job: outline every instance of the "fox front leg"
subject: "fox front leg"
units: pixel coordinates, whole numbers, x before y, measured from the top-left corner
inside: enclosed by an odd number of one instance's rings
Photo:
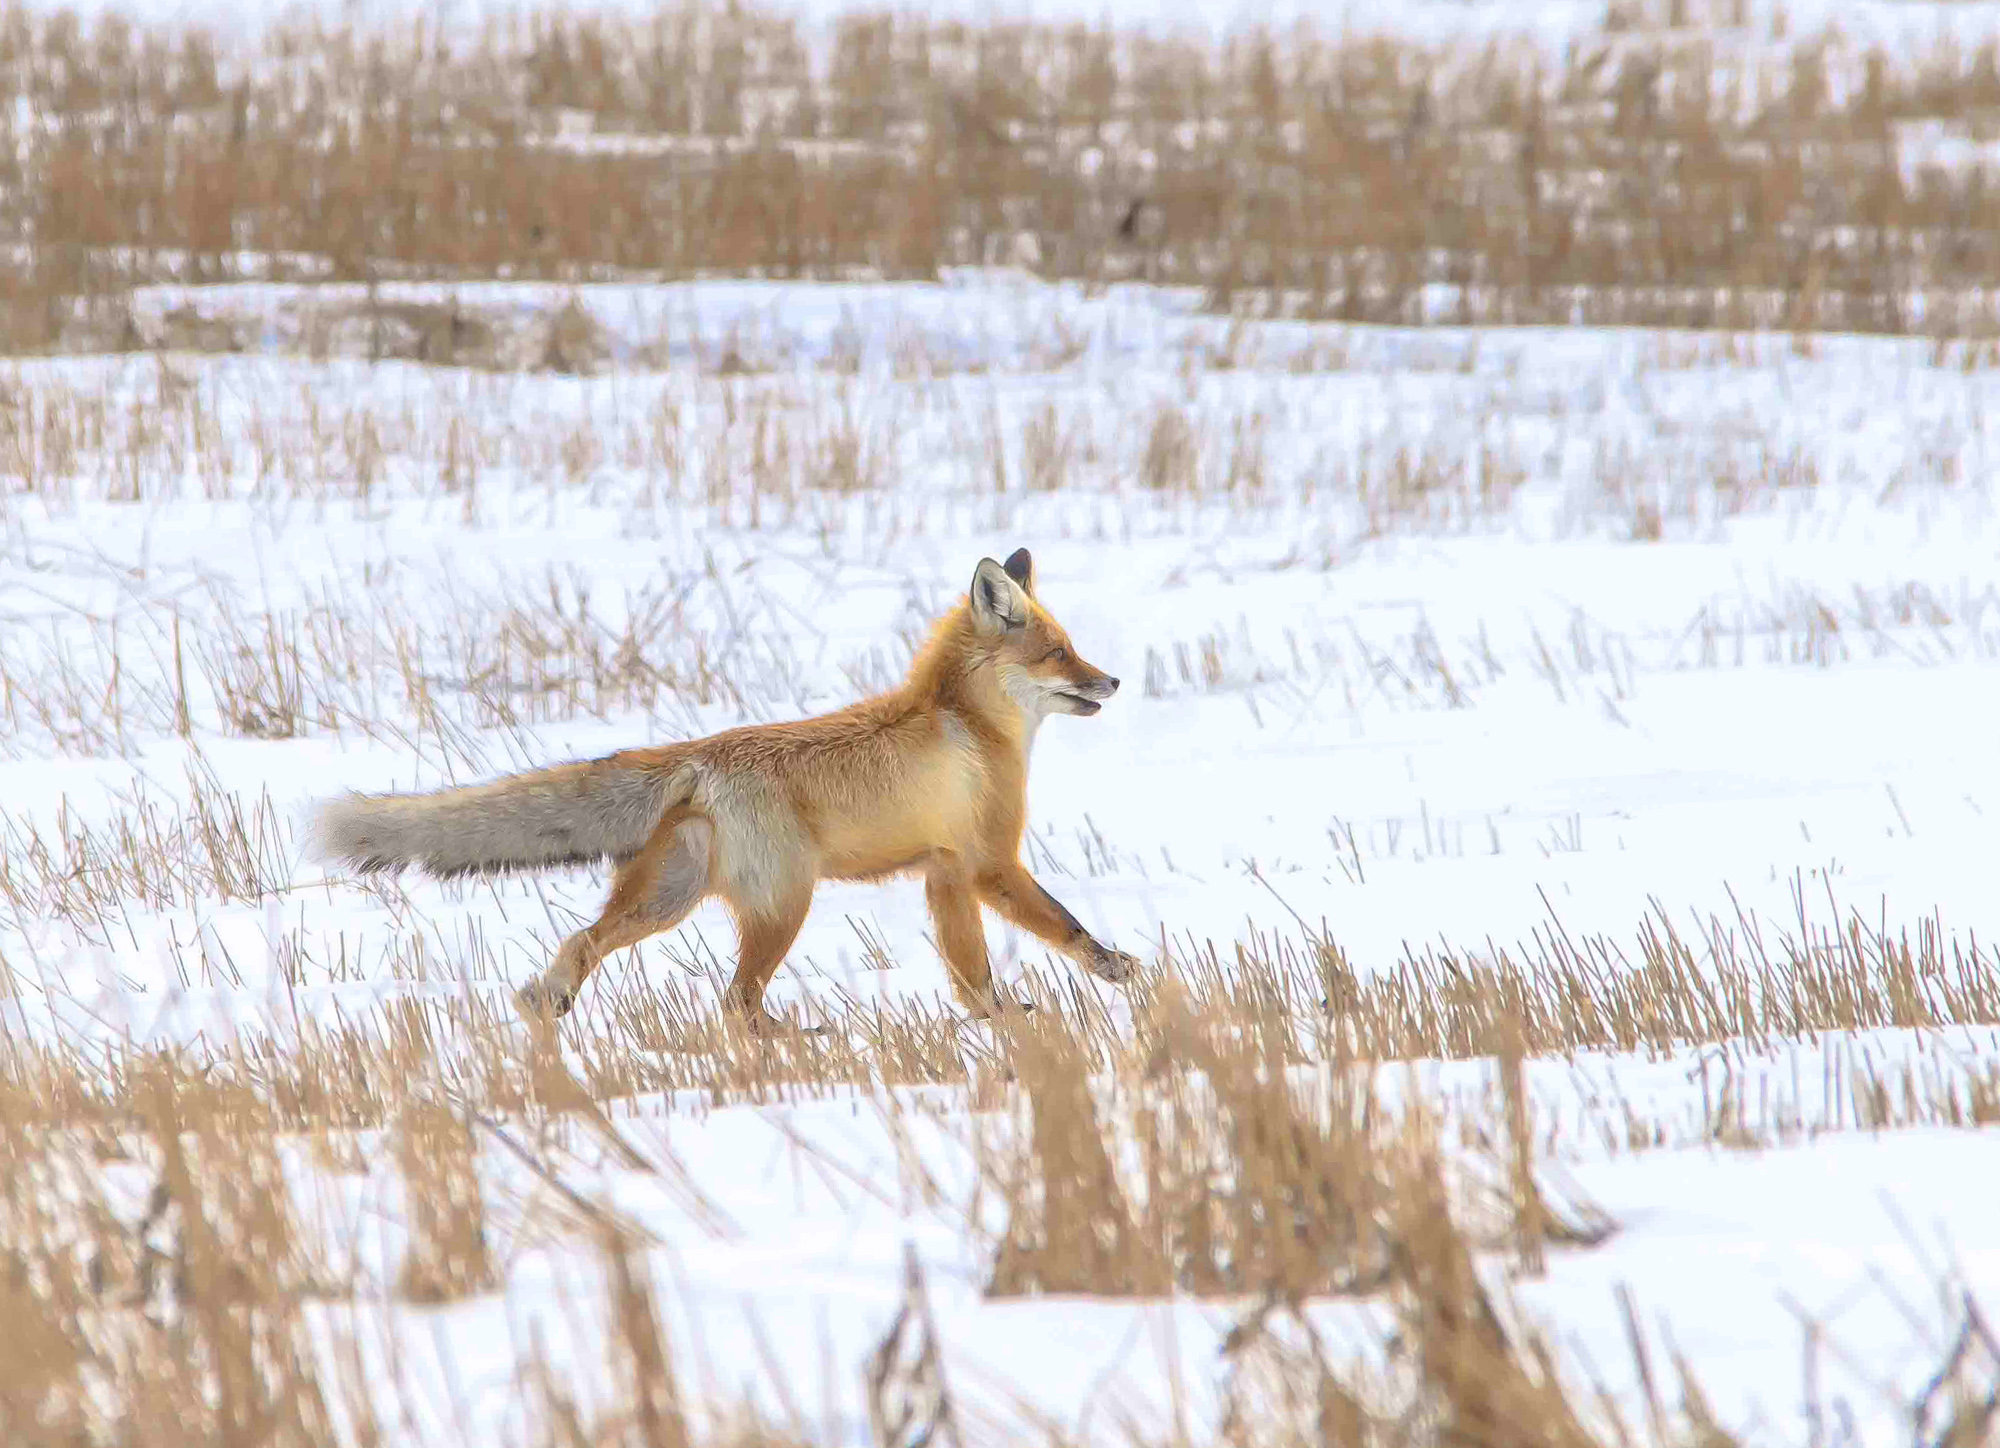
[[[988,871],[979,882],[981,897],[1004,918],[1055,947],[1097,977],[1113,983],[1129,982],[1142,963],[1135,957],[1097,941],[1066,907],[1049,894],[1017,861],[1008,866]]]

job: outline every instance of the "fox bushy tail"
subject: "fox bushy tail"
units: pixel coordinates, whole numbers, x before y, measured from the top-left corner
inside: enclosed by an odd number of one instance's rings
[[[685,800],[689,784],[684,771],[611,756],[506,777],[489,783],[422,794],[350,795],[319,804],[309,830],[309,852],[318,861],[344,863],[365,874],[415,866],[440,879],[627,859],[641,848],[667,809]]]

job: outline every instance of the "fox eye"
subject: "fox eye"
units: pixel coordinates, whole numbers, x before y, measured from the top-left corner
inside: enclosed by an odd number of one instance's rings
[[[1068,662],[1070,657],[1069,651],[1065,647],[1058,646],[1049,652],[1045,657],[1045,661],[1064,663]]]

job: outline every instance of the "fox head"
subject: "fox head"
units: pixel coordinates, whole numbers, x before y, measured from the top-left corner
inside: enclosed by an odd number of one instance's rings
[[[1099,712],[1104,701],[1117,691],[1120,681],[1080,658],[1066,632],[1036,600],[1032,557],[1025,548],[1013,552],[1004,565],[987,558],[978,563],[969,592],[969,611],[974,630],[994,643],[993,661],[1001,688],[1033,725],[1053,712],[1089,716]]]

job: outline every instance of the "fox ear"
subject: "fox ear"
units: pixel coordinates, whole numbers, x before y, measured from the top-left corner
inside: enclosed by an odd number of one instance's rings
[[[1006,573],[1031,599],[1036,596],[1034,577],[1034,563],[1027,548],[1018,548],[1005,562],[1003,566]]]
[[[988,557],[977,565],[969,592],[969,603],[973,620],[983,633],[998,634],[1021,628],[1026,624],[1028,615],[1027,596],[1003,567]]]

